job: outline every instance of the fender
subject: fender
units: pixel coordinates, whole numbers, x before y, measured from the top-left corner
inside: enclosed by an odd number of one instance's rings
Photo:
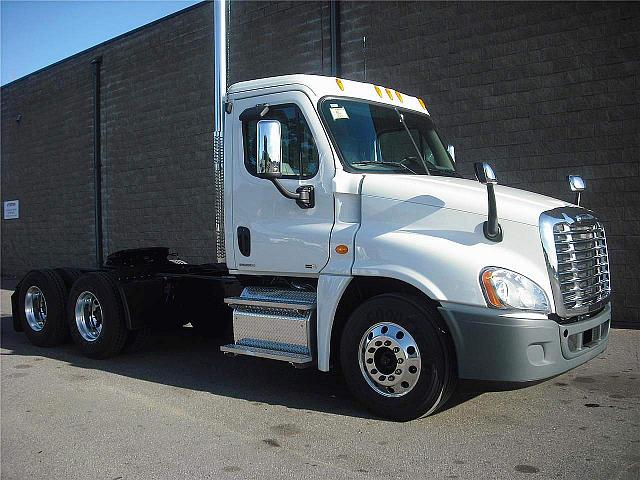
[[[325,372],[329,371],[330,351],[331,338],[333,325],[337,308],[347,287],[353,278],[352,276],[332,275],[324,274],[319,276],[317,291],[317,318],[316,333],[317,337],[318,369]]]
[[[335,317],[338,307],[348,286],[355,277],[350,276],[324,274],[319,277],[317,291],[317,323],[316,327],[317,345],[317,366],[320,371],[329,371],[330,367],[331,347],[331,341]],[[414,287],[431,299],[435,299],[434,295],[439,292],[425,276],[413,271],[405,272],[397,270],[386,270],[383,275],[380,270],[371,270],[361,269],[358,276],[365,277],[387,278],[391,280],[398,280]]]

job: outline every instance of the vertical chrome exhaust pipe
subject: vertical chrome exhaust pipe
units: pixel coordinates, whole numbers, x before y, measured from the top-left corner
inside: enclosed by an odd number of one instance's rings
[[[225,110],[224,105],[227,86],[227,52],[226,23],[227,5],[226,0],[214,0],[213,25],[214,47],[214,126],[213,149],[214,182],[215,192],[214,198],[215,220],[215,233],[216,255],[217,263],[226,263],[224,232],[224,120]]]

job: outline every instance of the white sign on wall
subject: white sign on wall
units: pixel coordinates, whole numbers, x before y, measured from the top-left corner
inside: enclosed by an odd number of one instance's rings
[[[10,201],[4,201],[4,212],[3,219],[15,219],[19,218],[19,200],[14,200]]]

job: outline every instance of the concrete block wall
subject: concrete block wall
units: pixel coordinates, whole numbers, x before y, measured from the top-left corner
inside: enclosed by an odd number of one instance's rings
[[[213,42],[211,21],[212,5],[204,5],[128,36],[104,49],[102,68],[102,107],[105,252],[111,252],[127,248],[150,246],[168,246],[177,251],[183,259],[191,263],[215,262],[213,201],[214,189],[212,169],[213,101]]]
[[[461,172],[471,178],[473,161],[489,161],[496,169],[501,183],[569,200],[573,198],[564,179],[568,173],[582,174],[588,183],[582,204],[595,209],[607,227],[613,276],[615,323],[640,327],[640,3],[523,3],[339,2],[340,76],[398,89],[424,98],[444,137],[454,144]],[[213,187],[211,171],[212,95],[212,6],[201,4],[2,88],[2,200],[21,199],[21,220],[2,220],[2,274],[17,274],[36,266],[64,264],[91,266],[95,253],[93,249],[92,117],[91,58],[102,54],[103,211],[105,216],[105,252],[154,244],[172,246],[189,262],[214,262],[213,223]],[[330,74],[330,11],[329,2],[233,2],[229,28],[229,82],[290,73]],[[14,120],[22,112],[20,124]]]
[[[2,201],[19,200],[19,219],[2,220],[1,260],[3,274],[20,274],[31,268],[66,265],[93,265],[95,256],[94,244],[93,147],[93,79],[89,56],[82,56],[63,63],[59,67],[2,88],[1,97],[1,187]]]
[[[29,269],[63,265],[81,267],[95,267],[93,156],[93,57],[102,56],[101,77],[102,193],[104,255],[121,249],[145,246],[169,246],[188,262],[197,263],[215,262],[213,202],[214,190],[212,170],[213,90],[212,5],[201,4],[184,12],[99,46],[2,88],[2,200],[20,199],[20,219],[2,221],[2,275],[21,275]]]

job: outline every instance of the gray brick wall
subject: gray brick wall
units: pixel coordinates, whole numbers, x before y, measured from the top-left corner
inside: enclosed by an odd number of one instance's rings
[[[1,127],[1,173],[2,201],[18,199],[20,203],[20,219],[2,220],[2,274],[15,274],[34,267],[69,265],[92,265],[95,257],[93,222],[93,188],[92,73],[87,58],[80,57],[64,63],[57,68],[2,88]]]
[[[213,81],[211,5],[202,5],[82,54],[2,88],[2,200],[20,199],[20,220],[2,220],[2,275],[20,275],[32,268],[64,265],[82,267],[95,267],[93,189],[93,79],[91,59],[102,55],[101,127],[102,133],[104,244],[104,255],[120,249],[160,245],[173,247],[187,261],[195,263],[214,262],[213,221],[213,179],[211,169],[213,120],[212,103]],[[22,114],[20,123],[14,120]]]
[[[215,262],[213,199],[214,190],[212,173],[213,91],[212,7],[205,5],[131,35],[104,49],[102,70],[103,180],[104,184],[105,250],[111,252],[126,248],[161,245],[169,246],[178,251],[181,257],[191,263]]]
[[[486,3],[344,2],[340,3],[341,77],[367,81],[423,97],[445,136],[454,144],[462,173],[470,178],[473,161],[488,161],[495,166],[501,183],[569,200],[571,195],[564,179],[569,172],[583,175],[589,184],[583,202],[597,211],[606,222],[613,273],[615,321],[618,325],[640,325],[640,3]],[[201,5],[2,88],[2,200],[21,200],[21,220],[2,220],[2,274],[19,274],[29,267],[60,264],[91,265],[93,261],[91,58],[103,54],[102,120],[104,172],[105,251],[149,245],[170,245],[190,262],[214,261],[211,158],[212,106],[211,5]],[[330,74],[330,22],[328,2],[233,2],[231,11],[229,76],[231,82],[287,73]],[[24,116],[19,125],[14,119],[19,112]]]

